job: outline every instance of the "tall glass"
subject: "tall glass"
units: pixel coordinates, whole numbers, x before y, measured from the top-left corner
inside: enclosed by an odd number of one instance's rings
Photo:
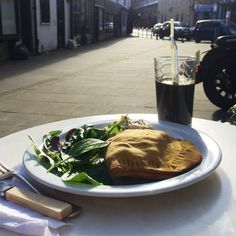
[[[157,58],[154,58],[155,80],[156,90],[156,96],[157,108],[159,120],[162,120],[174,122],[190,126],[192,122],[193,105],[194,97],[195,82],[196,70],[196,58],[192,57],[179,57],[178,60],[177,75],[173,75],[173,68],[172,61],[171,57],[161,57]],[[176,80],[174,80],[174,76],[178,76]]]

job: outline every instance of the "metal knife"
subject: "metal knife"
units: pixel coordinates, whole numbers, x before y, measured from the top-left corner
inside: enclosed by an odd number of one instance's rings
[[[0,196],[4,198],[9,201],[13,202],[17,204],[35,211],[47,216],[54,218],[58,220],[61,220],[71,214],[73,209],[71,204],[58,200],[42,195],[37,194],[33,192],[20,188],[9,185],[3,182],[0,182]]]

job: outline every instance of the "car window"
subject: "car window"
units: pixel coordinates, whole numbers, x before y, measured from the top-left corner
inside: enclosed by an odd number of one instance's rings
[[[214,27],[220,27],[221,26],[220,22],[212,22],[211,28],[212,27],[216,28]]]
[[[163,28],[168,28],[170,24],[168,23],[164,23],[163,26]]]
[[[183,27],[189,27],[189,25],[187,24],[183,24],[185,23],[181,24]]]
[[[181,23],[179,22],[174,22],[174,26],[177,27],[181,27]]]
[[[232,34],[236,34],[236,24],[231,22],[230,21],[229,27]]]
[[[207,22],[201,22],[203,23],[199,23],[198,28],[202,28],[203,29],[208,27],[207,24]]]

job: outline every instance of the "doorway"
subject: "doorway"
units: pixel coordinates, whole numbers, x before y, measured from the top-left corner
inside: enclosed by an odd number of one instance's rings
[[[20,2],[19,0],[20,12],[21,12],[20,17],[21,31],[21,35],[22,43],[26,46],[30,53],[36,51],[36,27],[35,4],[35,0],[21,0]]]
[[[64,0],[57,0],[57,46],[58,48],[62,48],[65,47],[65,9]]]

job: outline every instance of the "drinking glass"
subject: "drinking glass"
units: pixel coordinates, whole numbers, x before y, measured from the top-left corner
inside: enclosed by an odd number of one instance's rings
[[[174,74],[173,68],[172,57],[164,57],[154,58],[155,79],[156,93],[156,97],[157,109],[159,120],[169,121],[179,123],[184,125],[191,126],[192,120],[193,107],[194,95],[195,84],[196,68],[196,57],[187,57],[183,56],[178,58],[175,72]]]

